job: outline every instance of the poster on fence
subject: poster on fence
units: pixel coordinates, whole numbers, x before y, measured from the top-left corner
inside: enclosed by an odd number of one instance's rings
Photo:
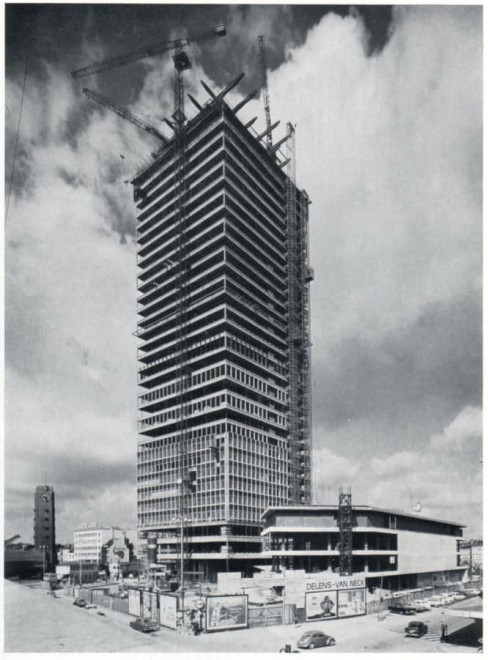
[[[249,627],[280,625],[283,623],[283,602],[272,604],[249,604],[248,613],[248,617]]]
[[[306,617],[306,621],[328,619],[337,617],[337,591],[327,591],[325,592],[320,592],[306,593],[305,603]]]
[[[174,629],[177,629],[177,602],[178,600],[176,596],[170,595],[160,594],[159,599],[160,621],[161,625]]]
[[[141,616],[145,619],[151,619],[151,608],[152,598],[151,600],[152,593],[148,591],[142,591],[142,612]]]
[[[234,595],[232,596],[207,596],[207,631],[243,628],[247,628],[247,605],[248,595]]]
[[[141,592],[136,589],[128,589],[128,598],[129,614],[136,616],[136,617],[140,617],[141,611],[141,604],[140,600]]]
[[[338,618],[344,617],[355,616],[366,614],[366,604],[365,589],[353,589],[349,590],[342,590],[338,592]]]
[[[150,617],[152,621],[159,622],[158,609],[158,594],[156,593],[151,593],[150,596]]]

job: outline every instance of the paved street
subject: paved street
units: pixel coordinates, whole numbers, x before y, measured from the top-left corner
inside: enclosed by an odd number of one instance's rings
[[[276,652],[288,642],[294,647],[301,634],[308,629],[322,630],[336,637],[337,646],[325,652],[476,652],[476,638],[482,637],[479,626],[468,619],[445,617],[439,609],[412,617],[390,614],[381,619],[374,615],[345,620],[339,620],[295,626],[281,626],[222,632],[191,637],[163,629],[157,633],[145,635],[129,628],[130,616],[105,609],[106,617],[99,616],[96,609],[85,610],[72,606],[72,598],[65,597],[51,598],[42,590],[6,580],[4,584],[5,622],[5,652],[180,652]],[[405,638],[403,629],[411,619],[421,619],[429,625],[429,632],[423,639]],[[441,620],[448,624],[449,635],[463,645],[439,642]],[[464,646],[463,636],[471,641],[472,646]],[[324,652],[324,649],[317,649],[306,653]]]

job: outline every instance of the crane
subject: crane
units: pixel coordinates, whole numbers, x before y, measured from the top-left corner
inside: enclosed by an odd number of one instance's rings
[[[267,131],[266,136],[266,143],[269,150],[272,146],[271,121],[269,92],[267,74],[265,43],[265,36],[258,36],[259,44],[259,49],[260,63],[261,77],[263,92],[264,108],[265,112],[266,126]]]
[[[83,87],[82,93],[92,99],[111,110],[123,118],[126,119],[143,130],[157,138],[166,144],[168,140],[163,134],[140,118],[135,115],[125,108],[116,105],[112,101],[102,94]]]
[[[18,539],[20,538],[20,535],[18,534],[15,535],[9,538],[4,541],[4,545],[6,546],[13,543]]]
[[[187,45],[225,36],[227,31],[223,25],[219,25],[206,32],[197,35],[149,45],[143,48],[96,62],[71,72],[71,76],[75,79],[83,78],[95,74],[120,66],[139,61],[169,51],[175,51],[173,58],[175,69],[175,83],[174,87],[175,98],[174,118],[180,126],[185,121],[184,112],[184,99],[182,74],[184,70],[191,68],[191,63],[184,49]]]

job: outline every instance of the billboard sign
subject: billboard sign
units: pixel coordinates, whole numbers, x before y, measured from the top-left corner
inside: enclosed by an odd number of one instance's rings
[[[133,615],[140,618],[141,610],[141,594],[140,590],[136,589],[128,589],[128,600],[129,614]]]
[[[331,619],[337,617],[337,591],[325,591],[323,592],[314,592],[305,594],[305,612],[307,621]]]
[[[159,596],[160,620],[161,625],[174,629],[178,628],[177,627],[177,596],[161,594]]]
[[[207,631],[222,630],[241,628],[247,628],[247,613],[248,595],[244,595],[221,596],[207,596],[206,625]]]
[[[337,576],[335,575],[326,580],[314,581],[306,581],[306,592],[321,591],[364,588],[366,587],[366,582],[365,577],[361,575],[349,576]]]
[[[348,590],[343,590],[338,592],[338,617],[340,618],[344,617],[357,616],[366,614],[366,594],[365,589],[352,589]]]

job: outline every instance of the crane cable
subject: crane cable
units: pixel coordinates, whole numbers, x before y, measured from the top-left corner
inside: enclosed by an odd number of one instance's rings
[[[26,57],[24,76],[21,99],[19,115],[14,150],[13,161],[8,194],[7,201],[5,216],[5,222],[7,221],[14,176],[18,145],[23,106],[25,91],[27,75],[28,63],[28,57]]]

